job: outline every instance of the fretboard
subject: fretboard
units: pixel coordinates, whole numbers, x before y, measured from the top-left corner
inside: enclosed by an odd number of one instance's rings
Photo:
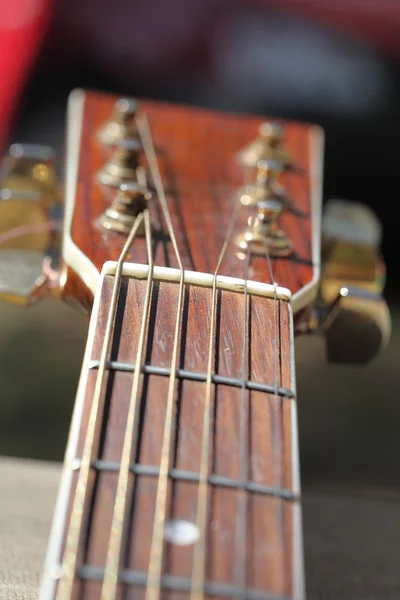
[[[302,599],[304,595],[292,318],[290,303],[282,299],[224,289],[217,290],[214,353],[209,404],[207,462],[204,466],[204,419],[209,381],[208,360],[212,306],[212,288],[186,284],[179,338],[179,356],[174,398],[161,545],[154,547],[160,515],[156,510],[160,497],[162,445],[168,420],[166,414],[179,287],[176,283],[154,280],[136,408],[135,423],[124,514],[122,550],[118,566],[118,598],[140,599],[155,597],[173,599],[197,598]],[[71,598],[101,598],[131,397],[147,281],[124,276],[119,294],[112,344],[97,414],[93,449],[85,494]],[[97,378],[114,277],[105,276],[95,302],[56,511],[43,580],[41,600],[56,598],[65,574],[62,570],[68,540],[74,533],[77,488]],[[204,530],[199,529],[199,511],[203,498],[206,518]],[[149,572],[159,560],[162,575],[157,583]],[[196,560],[204,560],[204,568],[196,569]],[[151,586],[156,587],[156,596],[147,595]]]

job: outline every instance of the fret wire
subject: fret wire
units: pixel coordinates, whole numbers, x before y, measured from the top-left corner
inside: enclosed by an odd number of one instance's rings
[[[204,406],[202,443],[201,450],[199,484],[197,507],[196,525],[200,533],[200,538],[194,548],[192,572],[191,600],[200,600],[204,597],[205,562],[207,515],[207,494],[209,463],[210,425],[212,383],[213,382],[212,365],[214,358],[216,314],[217,308],[217,276],[228,246],[231,239],[238,219],[241,205],[239,196],[236,200],[234,210],[213,277],[211,322],[210,326],[205,401]]]
[[[144,150],[152,175],[158,197],[164,216],[180,270],[179,296],[175,329],[166,411],[166,421],[165,425],[160,466],[160,474],[157,489],[156,506],[149,565],[149,580],[146,590],[146,600],[158,600],[160,594],[163,545],[163,539],[168,483],[169,460],[174,398],[177,375],[179,341],[182,317],[184,290],[184,271],[170,215],[150,129],[147,119],[144,115],[137,120],[138,130],[142,140]]]
[[[104,399],[102,394],[107,362],[111,346],[113,329],[117,307],[123,265],[133,242],[143,221],[143,213],[137,217],[117,263],[111,300],[106,325],[104,338],[97,376],[89,418],[78,479],[73,504],[62,567],[62,576],[59,583],[56,598],[60,600],[67,600],[71,598],[79,550],[79,545],[82,527],[84,509],[86,504],[87,490],[92,457],[96,443],[96,432],[98,419],[102,414]]]
[[[240,592],[233,586],[226,583],[214,581],[204,581],[205,594],[215,597],[241,599]],[[186,592],[190,591],[191,587],[191,582],[190,578],[167,574],[161,576],[160,584],[161,588],[171,591]],[[148,574],[144,571],[133,569],[125,569],[120,571],[119,576],[119,580],[121,584],[143,587],[148,586]],[[245,591],[244,600],[292,600],[287,596],[250,588]],[[78,575],[81,580],[88,581],[102,581],[104,572],[104,568],[97,566],[88,564],[84,564],[79,571]]]
[[[204,373],[195,372],[183,369],[176,369],[176,375],[178,379],[206,382],[208,374]],[[240,388],[242,387],[242,379],[235,378],[213,374],[212,377],[212,383],[219,385],[225,385]],[[256,382],[246,379],[245,384],[246,389],[264,392],[268,394],[275,394],[275,385]],[[163,376],[170,377],[171,368],[149,365],[141,365],[141,372],[148,375]],[[134,372],[135,368],[134,364],[118,362],[119,361],[108,361],[107,368],[114,371],[130,372]],[[287,388],[279,386],[277,391],[278,395],[291,400],[295,401],[295,394]],[[92,360],[89,366],[90,369],[98,368],[99,361]]]
[[[300,498],[290,490],[286,488],[265,485],[254,481],[241,481],[241,480],[209,473],[208,478],[208,483],[215,487],[221,487],[248,491],[246,492],[261,494],[276,497],[286,501],[296,501]],[[168,477],[175,480],[191,483],[191,482],[198,483],[200,479],[200,473],[175,468],[168,471]],[[149,465],[138,463],[130,464],[130,471],[138,475],[159,477],[159,468],[154,465]],[[104,471],[109,472],[118,472],[120,467],[120,463],[111,461],[97,460],[92,463],[92,468],[100,472]]]
[[[104,580],[101,593],[102,600],[109,600],[116,597],[118,575],[123,539],[123,531],[128,495],[129,479],[132,450],[135,446],[137,435],[136,428],[137,422],[136,418],[140,384],[141,369],[136,369],[134,374],[125,433],[115,501],[109,542],[106,563]],[[136,364],[141,365],[144,352],[152,288],[153,262],[152,239],[149,210],[147,209],[143,212],[144,216],[145,231],[149,268],[144,304],[136,357]]]

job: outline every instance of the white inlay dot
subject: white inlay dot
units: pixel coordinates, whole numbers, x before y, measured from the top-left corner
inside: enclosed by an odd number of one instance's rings
[[[194,524],[188,521],[180,519],[173,519],[166,522],[164,530],[164,537],[167,542],[184,546],[193,544],[198,541],[200,537],[198,527]]]
[[[62,567],[59,565],[57,565],[51,568],[49,573],[50,577],[54,580],[58,580],[62,578],[64,573]]]
[[[79,458],[74,458],[71,462],[70,464],[71,470],[75,471],[80,469],[82,462]]]

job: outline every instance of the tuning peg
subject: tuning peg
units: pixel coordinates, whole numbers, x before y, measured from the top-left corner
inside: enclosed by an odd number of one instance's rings
[[[0,299],[21,304],[30,304],[46,294],[55,294],[59,285],[58,261],[60,246],[60,233],[61,197],[56,178],[54,153],[51,147],[15,144],[10,147],[9,152],[3,163],[0,186]]]
[[[287,207],[287,199],[283,187],[277,184],[276,180],[281,172],[280,164],[276,161],[262,160],[258,162],[256,178],[254,183],[243,187],[239,192],[240,201],[245,206],[255,206],[257,211],[256,218],[250,217],[246,229],[236,236],[236,244],[238,248],[238,257],[246,256],[245,252],[249,247],[252,254],[265,256],[267,252],[273,257],[283,257],[292,254],[292,245],[286,235],[278,226],[277,222],[282,212]]]
[[[275,183],[281,172],[280,163],[270,160],[260,160],[257,165],[257,172],[255,182],[244,186],[239,190],[240,201],[245,206],[252,206],[257,205],[261,202],[279,202],[283,206],[285,200],[283,187]]]
[[[98,223],[103,228],[128,235],[131,230],[138,214],[144,210],[152,195],[147,188],[137,182],[122,183],[111,205],[101,216]]]
[[[260,160],[272,160],[279,163],[282,170],[290,165],[290,158],[284,148],[284,130],[283,126],[275,122],[263,122],[259,127],[259,132],[257,137],[247,146],[239,152],[238,157],[239,162],[250,167],[256,167]]]
[[[97,175],[97,179],[101,184],[118,188],[123,183],[137,181],[137,169],[139,166],[141,146],[140,142],[135,139],[127,139],[120,142],[118,147],[113,153],[111,157],[100,170]]]
[[[138,132],[136,122],[136,118],[139,107],[139,101],[133,98],[120,98],[116,102],[111,116],[100,129],[98,133],[99,140],[106,145],[117,145],[123,140],[134,139],[138,139]]]
[[[381,226],[375,214],[367,207],[358,203],[333,200],[326,204],[322,229],[322,254],[323,262],[319,304],[317,310],[318,317],[315,326],[325,332],[328,358],[334,362],[367,362],[385,347],[390,337],[390,314],[382,294],[385,278],[385,267],[379,252],[381,237]]]

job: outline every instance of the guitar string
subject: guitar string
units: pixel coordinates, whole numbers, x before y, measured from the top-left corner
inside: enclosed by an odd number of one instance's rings
[[[164,430],[157,487],[155,512],[149,562],[146,590],[146,600],[157,600],[160,596],[163,553],[163,541],[168,491],[169,467],[175,395],[179,353],[179,344],[182,320],[184,292],[184,271],[167,203],[151,134],[146,117],[144,115],[138,128],[142,139],[143,146],[162,208],[180,270],[179,292],[174,334],[174,338],[167,398]]]
[[[152,238],[149,209],[145,209],[143,213],[144,217],[145,233],[149,268],[144,301],[142,317],[135,363],[136,367],[134,373],[125,431],[122,454],[118,478],[116,496],[114,505],[110,536],[107,553],[104,577],[101,593],[102,600],[109,600],[116,597],[118,581],[119,566],[123,542],[124,524],[128,497],[132,449],[135,447],[137,435],[137,412],[138,400],[140,395],[141,371],[142,362],[146,344],[146,337],[152,290],[154,264],[153,259]]]
[[[102,413],[104,404],[103,389],[106,369],[112,342],[112,333],[115,319],[120,288],[123,265],[130,249],[143,221],[143,214],[139,214],[127,239],[117,263],[112,293],[103,342],[96,381],[82,456],[78,480],[75,493],[62,566],[61,576],[56,596],[57,600],[70,600],[73,587],[79,550],[79,545],[82,528],[83,517],[86,501],[88,482],[90,474],[92,457],[97,442],[96,438],[97,424]]]
[[[141,135],[148,163],[152,171],[152,175],[166,222],[181,271],[180,288],[178,306],[178,312],[175,331],[173,355],[167,405],[168,418],[166,424],[164,435],[162,458],[160,468],[160,480],[158,486],[157,498],[161,498],[160,506],[156,510],[155,529],[158,524],[157,534],[153,532],[153,540],[152,545],[155,549],[153,562],[157,563],[159,567],[154,568],[154,572],[158,581],[156,585],[158,589],[157,595],[146,593],[146,600],[159,598],[162,552],[156,551],[163,544],[160,544],[164,527],[166,494],[168,477],[169,445],[171,434],[171,428],[166,425],[172,421],[173,403],[173,397],[175,385],[179,335],[183,300],[184,282],[184,273],[177,246],[172,224],[169,213],[158,167],[150,132],[147,123],[147,119],[143,118],[144,123],[142,127]],[[109,346],[111,338],[111,331],[113,323],[113,315],[115,318],[116,301],[118,293],[123,263],[129,250],[131,244],[136,236],[141,220],[145,219],[146,237],[146,241],[148,245],[149,258],[151,255],[151,232],[148,210],[145,214],[141,215],[142,219],[138,218],[132,231],[128,239],[117,265],[117,269],[115,277],[112,301],[110,307],[109,318],[107,324],[111,323],[110,331],[104,343],[103,350],[109,350]],[[214,342],[214,331],[216,299],[216,278],[227,246],[233,232],[233,228],[228,235],[221,253],[217,268],[214,275],[213,288],[213,295],[212,326],[211,337],[209,349],[209,371],[211,374]],[[100,360],[97,382],[101,383],[104,376],[106,361]],[[116,568],[109,570],[109,576],[112,572],[112,577],[109,578],[111,583],[114,578],[116,586],[118,577],[118,559]],[[208,374],[206,383],[207,387],[208,404],[210,404],[211,394],[211,375]],[[103,599],[113,597],[108,593],[104,593],[107,588],[107,565],[104,580]],[[246,270],[245,298],[245,315],[247,315],[247,299],[248,259]],[[147,291],[151,297],[151,291],[150,270],[152,276],[152,257],[150,267],[150,257],[149,259],[149,276]],[[277,396],[278,377],[277,376],[277,358],[275,355],[275,388]],[[274,305],[275,319],[275,338],[277,341],[277,333],[276,308]],[[271,268],[268,248],[266,248],[268,261],[270,266],[271,278],[274,282]],[[146,326],[144,319],[142,323],[143,336],[141,336],[143,343]],[[274,281],[275,289],[275,305],[277,300],[276,295],[276,285]],[[116,555],[109,549],[109,553],[115,558]],[[136,365],[141,364],[141,360],[136,360]],[[125,492],[123,501],[125,507],[126,497]],[[125,510],[120,510],[119,515],[123,514]],[[123,519],[121,522],[121,538],[122,532]],[[82,458],[81,473],[84,462]],[[65,559],[64,563],[67,568],[68,564]],[[131,438],[130,443],[132,448],[133,441]],[[149,567],[150,579],[152,572]],[[72,579],[75,568],[72,569]],[[245,316],[245,323],[247,323],[247,316]],[[209,408],[207,421],[209,422]],[[140,378],[138,375],[137,379],[139,383]],[[277,352],[277,346],[275,343],[275,349]],[[107,352],[103,353],[107,358]],[[157,521],[157,515],[161,520]],[[118,557],[120,553],[120,545],[119,547]],[[145,144],[148,148],[146,153]],[[207,453],[207,464],[208,462],[208,451]],[[250,246],[248,256],[250,255]],[[130,461],[130,452],[128,458]],[[206,511],[203,516],[206,517]],[[136,411],[134,409],[133,416]],[[117,511],[115,509],[114,516]],[[140,369],[138,371],[140,375]]]
[[[190,600],[200,600],[203,596],[205,577],[205,565],[207,506],[208,476],[209,466],[210,426],[212,381],[212,368],[214,357],[216,316],[217,306],[217,277],[228,246],[233,234],[240,213],[241,203],[239,196],[236,203],[228,230],[218,261],[213,277],[211,322],[210,323],[207,369],[206,390],[204,406],[203,425],[199,478],[196,524],[201,536],[194,549]]]
[[[278,345],[280,345],[279,334],[278,311],[277,288],[277,284],[274,277],[270,252],[266,240],[263,240],[271,281],[274,286],[274,379],[273,414],[273,441],[274,463],[274,472],[275,484],[280,488],[282,484],[281,468],[282,450],[281,429],[282,431],[282,403],[279,394],[279,381],[278,364],[279,360],[278,351]],[[278,500],[279,504],[278,509],[278,518],[280,535],[278,536],[280,549],[280,553],[282,560],[282,574],[284,571],[284,562],[282,537],[283,533],[283,505],[281,500]]]
[[[240,405],[239,430],[239,478],[243,483],[247,482],[248,477],[247,454],[247,424],[248,418],[247,399],[248,395],[246,390],[248,349],[249,338],[248,333],[249,333],[248,294],[247,284],[248,280],[252,245],[252,238],[248,243],[245,272],[244,306],[243,317],[242,372],[242,381]],[[240,590],[240,600],[245,600],[246,594],[246,540],[247,520],[246,516],[247,498],[247,494],[245,490],[238,490],[237,507],[236,530],[235,540],[236,548],[236,564],[235,573],[237,585]],[[250,221],[250,227],[254,226],[254,215]]]
[[[169,380],[164,430],[161,454],[159,474],[157,488],[155,514],[148,571],[148,580],[146,588],[146,600],[158,600],[160,593],[163,550],[163,540],[168,489],[169,469],[170,449],[173,426],[173,422],[176,381],[176,375],[178,363],[180,331],[181,331],[182,311],[184,293],[184,280],[181,279],[180,285],[172,355],[171,368],[171,374]]]
[[[247,460],[247,429],[248,413],[246,399],[246,373],[248,350],[248,321],[247,288],[246,284],[244,300],[242,363],[242,386],[240,416],[239,450],[240,456],[240,479],[246,482],[248,473]],[[236,544],[236,559],[235,572],[237,584],[241,594],[240,598],[244,600],[246,596],[246,565],[247,519],[246,515],[247,499],[247,493],[239,490],[238,495],[235,542]],[[276,404],[278,388],[278,358],[277,353],[278,339],[277,316],[277,285],[274,277],[270,252],[265,238],[263,241],[269,274],[271,282],[274,286],[274,368],[274,405]],[[247,284],[252,240],[249,240],[246,269],[246,283]],[[273,443],[275,460],[275,472],[279,481],[280,488],[280,471],[276,464],[276,440],[274,435]],[[280,455],[280,444],[278,444],[278,458]],[[282,523],[280,519],[280,529],[282,529]],[[279,433],[281,424],[279,422]]]

